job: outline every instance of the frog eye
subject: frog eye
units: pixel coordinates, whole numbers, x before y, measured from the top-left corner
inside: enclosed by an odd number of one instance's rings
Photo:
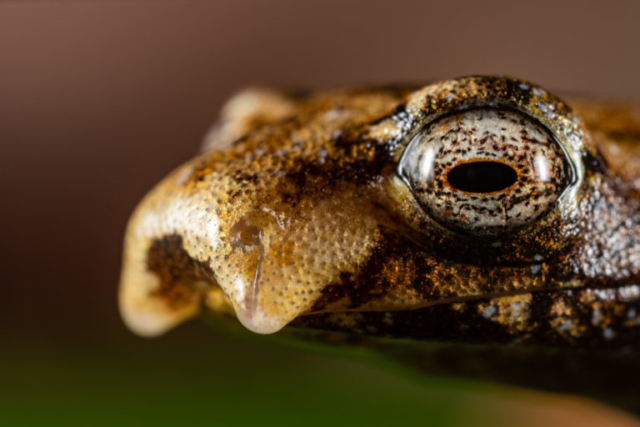
[[[499,235],[531,223],[551,210],[560,196],[573,180],[572,166],[562,147],[548,129],[531,117],[513,110],[483,108],[464,111],[441,117],[427,126],[413,138],[403,154],[397,171],[411,189],[422,209],[434,220],[450,230],[481,236]]]

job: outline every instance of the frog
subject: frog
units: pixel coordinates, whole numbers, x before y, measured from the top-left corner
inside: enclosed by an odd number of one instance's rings
[[[470,76],[421,85],[361,87],[298,93],[256,88],[243,91],[228,100],[197,156],[174,170],[146,195],[135,210],[127,226],[119,294],[120,311],[125,324],[139,336],[158,336],[197,315],[232,321],[257,334],[290,334],[293,338],[337,346],[366,348],[426,373],[495,380],[520,386],[592,396],[640,414],[640,197],[640,104],[575,96],[557,96],[531,82],[507,76]]]

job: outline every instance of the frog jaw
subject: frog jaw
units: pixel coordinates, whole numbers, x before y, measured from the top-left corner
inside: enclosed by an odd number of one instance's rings
[[[539,275],[531,275],[530,266],[495,269],[461,264],[440,258],[411,239],[412,232],[401,228],[371,201],[375,198],[355,186],[346,186],[331,193],[331,198],[303,197],[294,205],[285,205],[270,197],[259,200],[260,210],[249,196],[228,200],[222,205],[216,205],[217,195],[210,195],[207,186],[184,189],[184,176],[193,176],[196,162],[184,166],[158,186],[141,204],[132,218],[127,235],[120,301],[123,317],[131,329],[144,336],[158,335],[197,314],[203,305],[212,311],[232,314],[248,329],[261,334],[273,333],[300,317],[316,318],[319,313],[407,311],[457,298],[478,298],[498,292],[523,292],[542,289],[548,285],[548,268],[539,264]],[[399,178],[393,177],[385,184],[395,188],[404,188]],[[279,188],[275,182],[267,188]],[[379,185],[369,191],[380,191]]]
[[[201,203],[209,187],[184,189],[184,176],[192,176],[198,162],[185,165],[156,188],[140,205],[129,225],[120,297],[122,315],[129,328],[144,336],[158,335],[199,313],[203,305],[210,311],[231,314],[252,331],[263,334],[274,333],[290,323],[298,326],[401,337],[471,339],[448,328],[448,323],[466,325],[486,340],[533,340],[543,324],[545,342],[610,344],[633,336],[637,317],[624,317],[636,310],[640,314],[638,287],[621,277],[616,283],[596,282],[589,284],[576,273],[560,267],[572,265],[568,258],[551,260],[536,257],[531,264],[504,266],[467,264],[452,260],[414,240],[414,233],[397,225],[370,201],[376,199],[355,186],[345,186],[325,198],[311,197],[293,205],[283,205],[271,197],[259,200],[259,210],[251,197],[225,201],[226,212],[215,204],[215,195]],[[385,185],[402,200],[411,197],[399,179],[393,176]],[[596,326],[583,319],[602,319]],[[545,318],[536,306],[544,306]],[[620,322],[630,323],[626,330]],[[381,185],[370,188],[376,193]]]

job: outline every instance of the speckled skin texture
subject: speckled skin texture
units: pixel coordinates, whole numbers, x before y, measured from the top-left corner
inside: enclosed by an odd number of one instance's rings
[[[636,353],[640,345],[640,108],[572,98],[568,104],[530,83],[503,77],[470,77],[440,82],[420,88],[389,88],[342,90],[299,96],[257,90],[244,92],[230,101],[199,156],[177,169],[148,194],[132,216],[127,232],[120,295],[121,312],[130,328],[143,335],[157,335],[205,309],[237,317],[247,328],[260,333],[274,333],[287,324],[373,336],[459,342],[530,344],[550,347],[630,349]],[[542,207],[517,221],[507,218],[489,233],[467,214],[447,223],[425,207],[417,193],[420,182],[404,178],[398,166],[409,143],[435,123],[445,124],[448,116],[473,124],[472,109],[522,122],[516,134],[510,164],[519,172],[519,181],[505,191],[520,193],[517,202],[538,204]],[[534,179],[527,138],[536,140],[544,159],[553,165],[549,196],[529,181]],[[470,155],[462,163],[481,157],[494,159],[503,157],[487,144],[482,156]],[[453,190],[437,195],[447,203],[453,196],[464,201],[473,196]]]

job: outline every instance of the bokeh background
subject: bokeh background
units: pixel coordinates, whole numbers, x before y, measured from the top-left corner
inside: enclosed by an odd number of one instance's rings
[[[361,84],[419,82],[479,73],[507,74],[529,79],[555,91],[635,99],[640,98],[640,24],[640,2],[630,1],[367,1],[325,0],[316,2],[275,0],[178,1],[3,1],[0,10],[0,426],[248,425],[394,424],[419,423],[423,425],[637,425],[633,419],[586,401],[435,378],[418,380],[374,364],[282,347],[263,340],[253,341],[224,336],[195,321],[159,339],[147,340],[130,335],[119,319],[115,302],[125,221],[141,196],[170,170],[193,155],[225,99],[240,88],[252,85],[313,89]]]

